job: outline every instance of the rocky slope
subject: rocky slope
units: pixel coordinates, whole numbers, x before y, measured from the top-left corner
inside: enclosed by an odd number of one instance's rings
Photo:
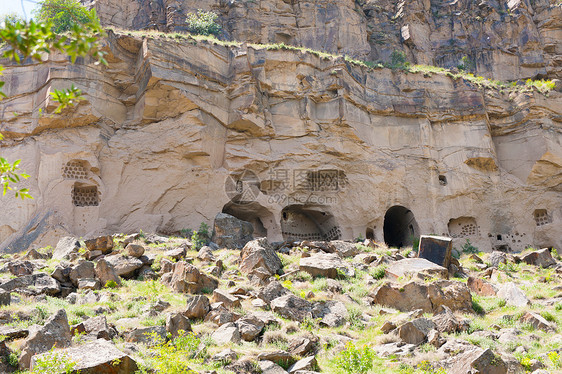
[[[105,233],[144,231],[170,233],[212,222],[217,213],[225,212],[252,223],[255,237],[266,236],[271,240],[372,238],[396,246],[411,244],[412,238],[427,232],[455,237],[457,248],[468,239],[482,249],[521,250],[528,246],[561,246],[562,214],[561,94],[554,90],[545,95],[530,86],[500,87],[486,80],[425,67],[403,69],[372,68],[346,59],[315,52],[272,46],[237,45],[155,33],[144,36],[110,33],[107,42],[109,67],[98,67],[85,60],[71,66],[64,56],[51,56],[46,64],[7,65],[4,92],[10,97],[2,101],[2,155],[10,159],[21,158],[35,200],[17,201],[8,196],[0,198],[0,240],[3,251],[14,252],[54,244],[66,234],[88,237]],[[84,91],[86,100],[61,115],[50,115],[49,90],[72,83]]]
[[[410,247],[400,251],[369,240],[359,244],[341,241],[321,242],[269,243],[265,238],[246,242],[242,249],[220,248],[213,242],[198,249],[189,239],[140,233],[102,237],[84,241],[69,237],[62,238],[57,246],[4,257],[1,261],[0,321],[2,372],[13,372],[18,368],[38,372],[123,373],[286,373],[311,374],[319,372],[343,374],[362,373],[474,373],[562,373],[562,341],[557,333],[561,319],[560,274],[562,267],[557,252],[553,258],[550,250],[529,250],[517,256],[496,252],[489,254],[446,252],[447,269],[418,256]],[[221,217],[215,230],[238,226],[230,232],[239,240],[243,223],[233,217]]]

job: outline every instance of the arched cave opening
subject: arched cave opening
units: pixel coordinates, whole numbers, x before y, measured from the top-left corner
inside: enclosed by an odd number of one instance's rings
[[[283,238],[288,241],[309,240],[325,241],[341,239],[341,231],[333,215],[328,211],[326,207],[320,206],[290,205],[283,209],[281,216],[281,226]]]
[[[386,244],[390,247],[398,247],[398,248],[412,245],[414,238],[419,236],[419,229],[412,212],[408,209],[402,206],[393,206],[385,213],[383,232],[384,230],[384,239]]]
[[[268,232],[266,226],[269,223],[273,223],[274,218],[272,213],[257,202],[253,202],[249,204],[235,204],[230,202],[224,206],[222,212],[233,216],[241,220],[246,221],[251,223],[254,229],[253,234],[254,238],[263,237],[267,237]]]

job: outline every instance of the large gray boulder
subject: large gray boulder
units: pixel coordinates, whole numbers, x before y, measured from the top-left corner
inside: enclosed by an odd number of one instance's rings
[[[532,265],[539,266],[545,268],[556,264],[556,260],[552,257],[551,252],[548,247],[543,249],[532,252],[524,256],[521,260],[526,263]]]
[[[272,310],[282,316],[291,320],[295,320],[301,322],[307,317],[311,316],[312,310],[312,304],[305,300],[292,294],[287,294],[289,295],[282,296],[271,301],[270,305]]]
[[[64,309],[59,309],[54,315],[49,318],[43,326],[32,332],[24,342],[22,347],[22,351],[19,362],[20,368],[29,368],[31,363],[31,359],[34,355],[49,351],[55,344],[57,348],[64,348],[70,346],[72,337],[66,313]]]
[[[210,310],[210,304],[209,300],[207,296],[201,295],[197,295],[187,298],[187,306],[185,311],[183,315],[191,319],[199,319],[203,318],[207,315]]]
[[[0,285],[0,288],[9,292],[16,291],[22,293],[33,295],[37,295],[44,294],[53,296],[59,294],[61,290],[61,287],[58,281],[45,273],[35,273],[37,274],[28,275],[12,279]]]
[[[476,348],[455,357],[455,363],[451,369],[446,372],[453,374],[484,373],[489,374],[505,374],[508,372],[506,364],[499,355],[496,355],[489,349]]]
[[[222,248],[237,249],[243,248],[246,244],[253,239],[253,233],[254,229],[252,224],[225,213],[220,213],[216,215],[214,222],[214,227],[212,241]]]
[[[218,287],[218,280],[200,271],[193,265],[184,261],[181,261],[175,264],[173,272],[170,277],[166,282],[175,292],[197,294],[203,291],[210,292],[214,290]]]
[[[411,311],[417,309],[421,309],[425,312],[431,312],[433,313],[441,311],[441,306],[447,306],[453,311],[473,313],[472,304],[472,298],[470,292],[466,284],[454,281],[441,280],[429,284],[413,281],[403,285],[395,284],[388,282],[375,289],[371,295],[374,303],[394,308],[403,311]]]
[[[31,365],[31,369],[36,368],[38,362],[52,356],[54,354],[58,357],[64,357],[66,361],[74,363],[73,372],[84,374],[134,374],[138,369],[136,362],[129,356],[119,350],[111,343],[103,339],[99,339],[80,346],[66,349],[58,350],[52,353],[49,352],[34,356]],[[61,368],[61,373],[65,370]]]
[[[112,255],[104,258],[114,269],[116,275],[125,278],[132,277],[138,269],[139,269],[143,266],[143,262],[139,259],[134,257],[128,257],[121,255]]]
[[[61,260],[62,259],[68,259],[71,253],[77,253],[80,247],[80,243],[77,238],[71,237],[64,237],[59,240],[53,252],[52,258]]]
[[[249,274],[258,269],[262,269],[271,275],[277,274],[282,268],[282,263],[274,249],[269,243],[265,237],[250,241],[246,244],[241,251],[240,256],[240,270],[242,273]]]
[[[300,258],[299,269],[308,273],[315,277],[320,276],[335,279],[354,275],[354,271],[349,267],[347,263],[340,258],[337,254],[318,253],[312,255],[309,257]]]
[[[411,321],[407,322],[400,327],[398,331],[399,336],[405,343],[417,345],[421,344],[426,341],[428,334],[431,330],[437,328],[434,322],[426,318],[418,318]]]
[[[524,292],[520,289],[512,282],[508,282],[500,287],[497,293],[497,296],[505,300],[507,304],[518,307],[522,307],[530,304],[530,300],[526,296]]]

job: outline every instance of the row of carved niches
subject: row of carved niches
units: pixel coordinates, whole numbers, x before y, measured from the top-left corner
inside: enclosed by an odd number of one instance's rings
[[[97,186],[93,186],[74,184],[72,191],[72,200],[74,206],[78,207],[99,206],[99,195]]]
[[[552,219],[550,215],[548,213],[546,209],[536,209],[533,214],[536,225],[538,227],[546,225],[550,223],[552,223]]]
[[[87,179],[88,175],[87,165],[86,161],[78,160],[71,160],[66,163],[62,168],[62,175],[64,179]]]
[[[448,224],[449,235],[454,238],[473,237],[479,236],[479,228],[474,217],[459,217],[461,218],[451,219]]]

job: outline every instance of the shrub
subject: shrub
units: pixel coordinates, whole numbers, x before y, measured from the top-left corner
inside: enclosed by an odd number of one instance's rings
[[[191,237],[192,245],[193,245],[192,249],[197,250],[201,249],[204,246],[208,244],[210,240],[209,233],[209,227],[206,223],[202,222],[199,228],[199,230],[193,232],[192,236]]]
[[[95,13],[90,11],[77,0],[42,0],[38,9],[35,13],[35,15],[39,21],[44,22],[49,20],[53,22],[53,31],[56,33],[62,33],[71,30],[75,25],[82,26],[94,20]]]
[[[380,265],[376,267],[370,272],[370,274],[375,280],[379,280],[385,277],[385,273],[386,267],[385,265]]]
[[[41,357],[37,358],[33,368],[33,373],[56,374],[62,374],[60,373],[69,374],[75,372],[75,368],[77,365],[77,363],[73,361],[67,356],[63,354],[54,351],[56,347],[53,347],[50,351]]]
[[[549,359],[552,363],[555,368],[562,368],[562,360],[559,354],[555,351],[552,351],[547,354],[547,355]]]
[[[180,373],[184,374],[196,373],[189,368],[190,362],[204,354],[199,348],[201,341],[192,332],[186,333],[183,331],[179,331],[179,336],[173,340],[166,341],[160,337],[155,333],[151,334],[154,344],[150,349],[150,353],[148,357],[149,365],[159,373],[176,374]]]
[[[195,13],[189,13],[186,21],[188,25],[188,31],[193,34],[202,35],[213,35],[218,36],[221,30],[221,26],[215,22],[218,16],[216,13],[210,11],[206,12],[200,9]]]
[[[464,243],[461,247],[461,248],[464,253],[477,253],[479,252],[478,248],[472,245],[469,239],[466,239],[465,245]]]
[[[350,342],[346,344],[345,349],[338,354],[335,358],[335,364],[344,371],[349,374],[366,373],[373,368],[373,361],[375,357],[375,352],[367,346],[360,348],[356,347],[353,343]]]
[[[107,288],[117,288],[118,286],[117,282],[113,280],[108,280],[105,285],[104,287]]]

